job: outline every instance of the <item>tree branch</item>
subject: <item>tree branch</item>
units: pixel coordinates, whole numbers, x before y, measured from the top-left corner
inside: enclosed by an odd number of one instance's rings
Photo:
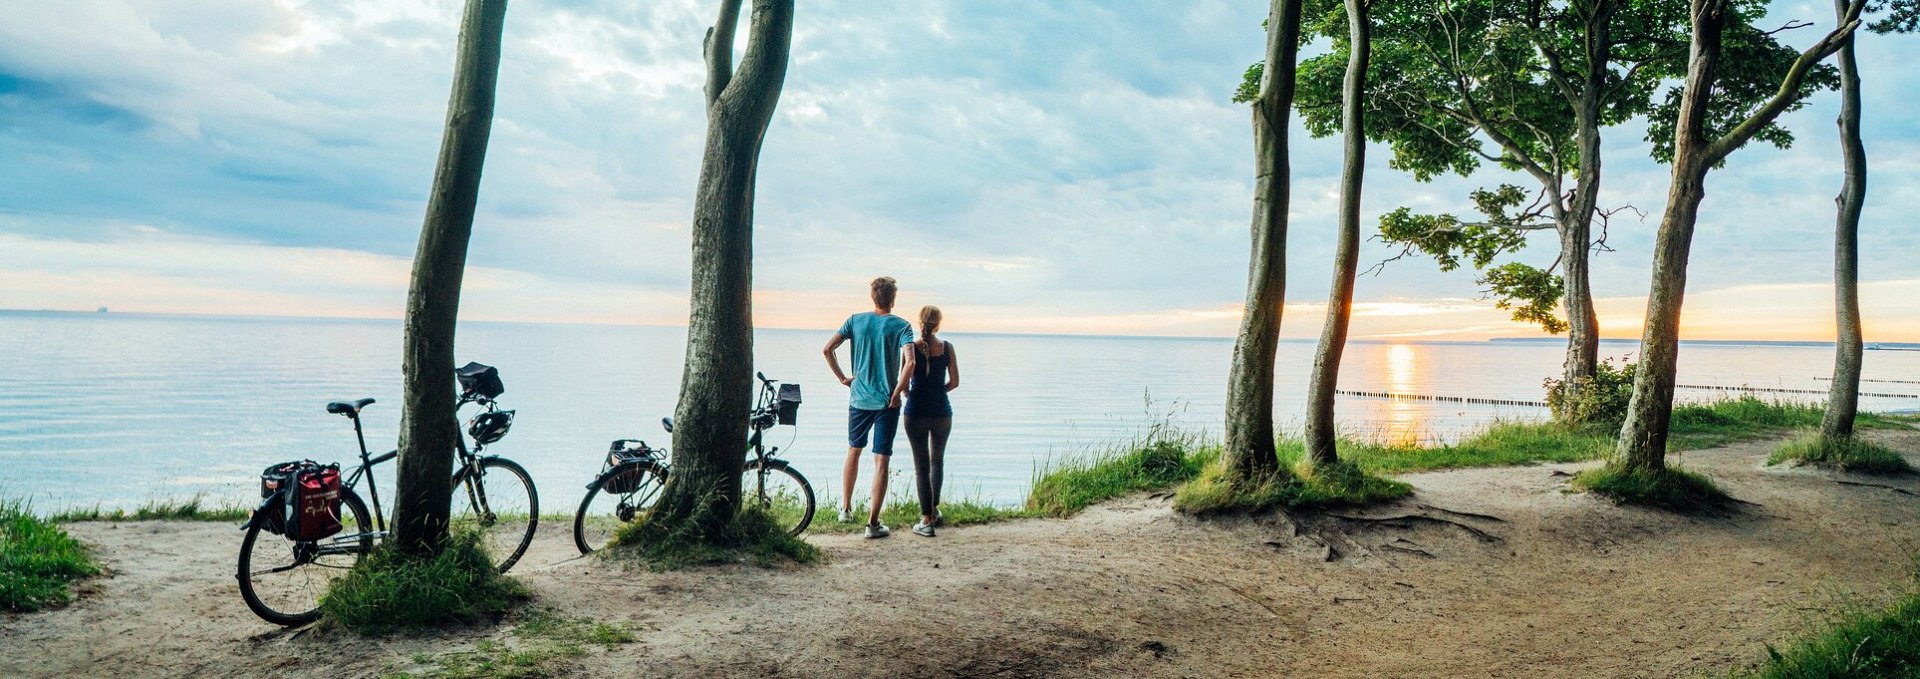
[[[1801,54],[1791,67],[1773,97],[1728,133],[1709,144],[1702,155],[1702,160],[1709,166],[1716,165],[1732,152],[1754,137],[1798,98],[1800,86],[1806,75],[1815,64],[1838,51],[1860,24],[1860,16],[1866,0],[1853,0],[1848,7],[1845,20],[1839,26]]]
[[[721,0],[720,14],[715,24],[709,28],[703,43],[703,48],[707,69],[705,92],[707,102],[711,104],[718,101],[733,76],[732,59],[733,44],[742,0]]]

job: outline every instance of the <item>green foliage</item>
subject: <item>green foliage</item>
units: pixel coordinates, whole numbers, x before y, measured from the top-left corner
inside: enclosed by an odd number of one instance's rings
[[[13,500],[0,500],[0,610],[28,612],[66,604],[72,600],[71,586],[77,580],[100,573],[100,569],[86,547],[51,522],[34,516],[24,502]]]
[[[1557,421],[1575,424],[1593,424],[1617,427],[1626,416],[1635,377],[1635,364],[1623,356],[1617,367],[1611,358],[1597,363],[1595,374],[1589,378],[1577,378],[1578,383],[1570,385],[1561,380],[1549,378],[1544,382],[1549,407]]]
[[[551,610],[539,609],[528,612],[512,630],[510,642],[482,640],[472,650],[446,653],[435,656],[415,656],[414,661],[430,666],[418,672],[400,672],[383,675],[389,679],[413,678],[428,679],[526,679],[540,677],[568,676],[574,668],[571,660],[589,654],[589,647],[596,646],[609,650],[638,640],[630,627],[599,622],[589,618],[565,616]]]
[[[1001,507],[976,498],[955,499],[943,499],[939,507],[944,528],[986,524],[1015,519],[1043,516],[1042,513],[1026,509]],[[910,482],[902,489],[889,498],[882,511],[882,523],[894,527],[909,526],[920,521],[920,511],[917,497]],[[806,530],[811,533],[852,533],[864,530],[868,513],[863,502],[854,506],[855,521],[849,522],[838,522],[837,511],[820,511]]]
[[[1540,325],[1549,334],[1557,334],[1567,331],[1569,324],[1556,315],[1555,308],[1564,293],[1564,280],[1548,271],[1517,262],[1511,262],[1483,270],[1479,282],[1487,287],[1498,308],[1511,311],[1513,320]]]
[[[373,635],[400,629],[414,629],[475,622],[504,614],[531,595],[521,582],[497,572],[487,554],[483,537],[478,531],[461,531],[453,533],[438,554],[426,557],[409,556],[388,545],[378,548],[347,574],[333,582],[320,602],[324,616],[362,634]]]
[[[631,558],[654,570],[675,570],[692,566],[725,564],[746,561],[762,567],[770,567],[783,563],[813,564],[825,558],[817,548],[800,538],[789,535],[775,517],[754,507],[740,512],[718,535],[704,535],[688,524],[662,525],[642,518],[621,528],[612,541],[615,548],[595,553]]]
[[[1735,501],[1704,475],[1671,467],[1655,472],[1630,469],[1618,463],[1611,463],[1599,468],[1586,471],[1574,476],[1572,486],[1609,498],[1619,504],[1634,504],[1685,513],[1691,513],[1724,510]]]
[[[1855,437],[1846,439],[1832,439],[1822,435],[1818,430],[1807,430],[1785,443],[1768,458],[1768,465],[1790,462],[1831,467],[1842,471],[1889,475],[1914,473],[1914,468],[1897,451],[1882,445]]]
[[[121,509],[105,510],[97,505],[84,509],[70,509],[51,515],[48,520],[58,523],[85,521],[105,521],[114,522],[160,520],[179,521],[240,521],[248,518],[252,508],[234,504],[222,505],[210,505],[203,496],[197,495],[187,500],[150,500],[132,511]]]
[[[1779,41],[1771,29],[1757,25],[1766,19],[1767,3],[1763,0],[1737,0],[1732,7],[1733,17],[1723,35],[1723,47],[1705,123],[1707,139],[1719,138],[1751,115],[1776,93],[1801,51]],[[1661,163],[1669,163],[1673,160],[1676,125],[1683,89],[1676,84],[1667,88],[1664,99],[1652,108],[1645,140],[1653,144],[1653,157]],[[1793,101],[1783,113],[1802,109],[1812,94],[1837,89],[1839,82],[1838,69],[1830,64],[1820,63],[1808,71]],[[1791,132],[1775,120],[1753,137],[1782,149],[1790,147],[1794,139]],[[1683,75],[1685,64],[1680,62],[1681,70],[1671,73],[1676,78]]]
[[[1613,432],[1602,428],[1564,425],[1552,422],[1497,422],[1477,434],[1451,444],[1429,446],[1415,445],[1391,445],[1358,441],[1343,441],[1340,445],[1342,458],[1369,472],[1391,474],[1438,469],[1521,465],[1557,462],[1576,462],[1603,458],[1613,447]]]
[[[1177,510],[1197,515],[1228,513],[1258,513],[1278,508],[1306,509],[1369,505],[1399,499],[1412,493],[1412,487],[1406,483],[1379,477],[1346,460],[1324,465],[1314,465],[1303,461],[1304,448],[1298,440],[1282,441],[1278,451],[1280,464],[1294,471],[1289,475],[1281,475],[1250,485],[1235,483],[1218,460],[1210,460],[1197,478],[1176,490],[1174,505]]]
[[[1879,34],[1898,33],[1913,33],[1920,29],[1920,1],[1912,0],[1886,0],[1878,2],[1869,2],[1863,14],[1871,14],[1885,12],[1884,16],[1868,25],[1869,30]]]
[[[1768,660],[1758,669],[1731,675],[1740,679],[1768,679],[1907,678],[1920,676],[1920,592],[1909,592],[1888,606],[1878,609],[1857,607],[1844,611],[1835,623],[1823,630],[1816,631],[1783,651],[1766,645]]]
[[[1038,469],[1025,508],[1030,512],[1057,517],[1069,516],[1093,504],[1133,492],[1166,489],[1196,477],[1206,463],[1217,455],[1217,449],[1201,449],[1196,437],[1157,429],[1145,439],[1123,447],[1124,453],[1080,456],[1049,462]]]

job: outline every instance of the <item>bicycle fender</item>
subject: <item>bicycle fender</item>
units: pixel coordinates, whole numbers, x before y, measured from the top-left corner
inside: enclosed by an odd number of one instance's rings
[[[239,527],[242,531],[250,529],[257,523],[264,514],[266,510],[277,502],[285,501],[282,495],[285,491],[276,491],[274,495],[268,498],[262,500],[261,505],[251,512],[248,517]]]

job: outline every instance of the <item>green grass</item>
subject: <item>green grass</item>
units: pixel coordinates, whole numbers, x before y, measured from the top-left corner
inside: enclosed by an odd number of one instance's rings
[[[408,556],[386,545],[377,550],[344,576],[334,581],[320,601],[323,614],[329,619],[361,634],[374,635],[401,629],[415,629],[476,622],[502,615],[530,597],[530,590],[519,581],[494,571],[479,532],[459,532],[451,536],[446,547],[436,556],[425,558]]]
[[[630,627],[599,622],[589,618],[565,616],[546,608],[525,612],[511,632],[507,641],[482,640],[471,650],[413,657],[413,662],[427,667],[411,672],[396,672],[382,675],[388,679],[515,679],[566,676],[573,670],[572,661],[591,652],[591,647],[597,646],[610,650],[620,645],[636,642],[637,638]]]
[[[1218,456],[1217,449],[1203,445],[1197,437],[1166,429],[1157,429],[1145,438],[1107,451],[1051,460],[1037,469],[1025,506],[1028,512],[1042,516],[1063,517],[1070,516],[1093,504],[1134,492],[1168,489],[1198,477],[1209,461]]]
[[[1042,515],[1022,508],[1001,507],[973,497],[959,500],[943,499],[939,507],[944,527],[973,526],[1021,518],[1037,517]],[[818,534],[849,533],[865,530],[868,509],[865,503],[854,505],[854,522],[838,522],[838,505],[830,503],[819,507],[806,532]],[[917,496],[901,492],[893,495],[882,508],[881,519],[883,524],[896,528],[913,525],[921,519]]]
[[[1854,608],[1843,612],[1837,622],[1823,629],[1816,630],[1782,651],[1768,644],[1766,662],[1756,669],[1732,674],[1736,679],[1756,679],[1903,678],[1920,677],[1920,590],[1907,594],[1885,608]]]
[[[623,526],[615,535],[612,548],[601,551],[613,558],[631,558],[654,570],[673,570],[691,566],[735,563],[743,560],[765,568],[784,563],[813,564],[825,559],[822,551],[800,538],[787,535],[784,526],[773,516],[756,509],[741,512],[720,536],[695,535],[689,526],[660,527],[648,520],[639,520]]]
[[[98,505],[83,509],[70,509],[50,515],[47,520],[57,523],[88,521],[109,521],[113,522],[159,520],[184,521],[235,521],[246,520],[253,508],[233,504],[223,505],[209,505],[202,495],[185,500],[150,500],[132,511],[121,509],[105,510]]]
[[[1280,464],[1293,473],[1249,487],[1244,487],[1229,480],[1222,464],[1210,459],[1197,478],[1181,486],[1175,493],[1175,508],[1196,515],[1227,513],[1256,513],[1278,508],[1305,509],[1369,505],[1405,497],[1413,491],[1409,484],[1384,478],[1348,460],[1318,467],[1303,463],[1304,445],[1299,439],[1284,439],[1276,446]]]
[[[1571,483],[1576,488],[1595,493],[1621,504],[1633,504],[1686,513],[1724,510],[1735,501],[1704,475],[1672,467],[1653,473],[1626,469],[1623,465],[1609,464],[1577,474]]]
[[[1770,456],[1767,463],[1773,465],[1788,462],[1832,467],[1843,471],[1890,475],[1911,473],[1915,470],[1899,453],[1885,446],[1858,438],[1843,440],[1830,439],[1813,430],[1801,433],[1785,443]]]
[[[71,588],[74,582],[99,573],[100,569],[85,547],[51,522],[34,516],[24,501],[0,500],[0,610],[27,612],[66,604],[72,600]]]

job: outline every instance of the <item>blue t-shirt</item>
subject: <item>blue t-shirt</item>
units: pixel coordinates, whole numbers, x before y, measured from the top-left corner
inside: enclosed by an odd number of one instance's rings
[[[847,338],[851,344],[851,368],[853,379],[851,387],[850,407],[863,410],[881,410],[886,408],[893,388],[899,376],[900,360],[900,348],[912,342],[914,337],[910,324],[899,316],[862,312],[849,317],[838,331],[838,335]]]

